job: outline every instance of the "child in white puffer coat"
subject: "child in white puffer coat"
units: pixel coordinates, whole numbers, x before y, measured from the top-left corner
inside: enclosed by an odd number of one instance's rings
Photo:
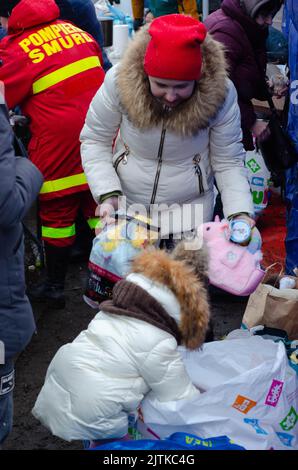
[[[101,303],[101,310],[90,323],[87,330],[83,331],[74,341],[61,347],[56,354],[48,369],[44,385],[34,406],[33,413],[53,434],[69,441],[79,439],[99,440],[124,438],[128,431],[128,414],[136,411],[145,395],[151,391],[158,400],[163,401],[191,399],[200,393],[192,383],[187,373],[177,347],[181,344],[190,349],[197,349],[204,341],[209,319],[209,307],[205,288],[191,267],[182,260],[175,260],[163,251],[152,250],[144,252],[134,260],[131,274],[115,285],[112,300]]]

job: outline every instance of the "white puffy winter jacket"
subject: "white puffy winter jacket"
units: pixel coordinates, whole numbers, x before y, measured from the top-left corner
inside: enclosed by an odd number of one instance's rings
[[[104,82],[91,103],[81,135],[81,151],[83,167],[94,199],[98,202],[101,195],[115,191],[121,191],[127,198],[128,204],[139,203],[147,207],[151,199],[157,167],[157,158],[161,137],[162,125],[166,128],[160,177],[155,202],[159,204],[204,204],[204,221],[211,220],[213,208],[213,183],[215,178],[221,194],[225,216],[240,212],[253,213],[253,205],[244,162],[245,154],[241,141],[242,135],[237,95],[234,85],[226,77],[222,60],[222,52],[218,43],[208,37],[203,51],[209,59],[206,63],[205,72],[197,85],[193,96],[183,104],[172,110],[169,116],[163,118],[146,84],[139,42],[145,39],[140,35],[129,51],[122,63],[113,67],[107,74]],[[111,143],[120,129],[114,151]]]
[[[128,413],[136,411],[144,396],[151,390],[157,399],[164,401],[192,398],[200,393],[192,384],[188,376],[177,348],[177,343],[172,335],[144,321],[124,316],[106,314],[101,310],[87,327],[72,343],[62,346],[55,355],[48,369],[44,385],[38,397],[33,410],[34,416],[55,435],[67,440],[119,438],[125,435],[128,429]],[[138,274],[130,274],[127,279],[143,288],[160,303],[178,323],[180,316],[180,307],[176,298],[169,289],[153,282]]]

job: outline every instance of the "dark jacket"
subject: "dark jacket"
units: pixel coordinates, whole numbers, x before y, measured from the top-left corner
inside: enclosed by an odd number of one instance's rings
[[[268,28],[262,28],[245,13],[240,6],[240,0],[223,0],[221,8],[207,17],[205,24],[208,30],[216,40],[224,44],[229,65],[229,73],[238,93],[238,101],[241,113],[241,122],[243,133],[243,142],[246,150],[253,149],[253,145],[252,136],[250,130],[256,120],[256,117],[251,100],[254,98],[264,100],[265,98],[262,83],[262,76],[260,68],[265,76],[266,69],[266,41],[268,34]]]
[[[55,0],[60,10],[60,18],[66,20],[70,21],[80,28],[92,35],[99,45],[101,49],[103,57],[103,67],[106,72],[112,65],[107,56],[106,52],[104,51],[103,44],[104,44],[102,31],[98,20],[96,14],[95,8],[93,2],[90,0]]]
[[[0,194],[0,341],[4,342],[5,352],[5,361],[9,362],[17,353],[21,352],[30,340],[35,328],[34,320],[30,303],[25,293],[24,264],[23,230],[21,221],[38,194],[43,181],[41,173],[28,159],[15,157],[12,141],[12,132],[8,118],[7,110],[5,104],[0,104],[0,173],[1,177]],[[0,377],[5,368],[0,363]]]

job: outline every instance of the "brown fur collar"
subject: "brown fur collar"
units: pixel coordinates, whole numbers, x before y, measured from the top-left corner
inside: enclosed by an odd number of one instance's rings
[[[222,46],[208,35],[202,45],[203,66],[201,79],[196,83],[195,90],[191,98],[181,104],[176,108],[165,114],[161,104],[150,94],[149,82],[143,66],[143,59],[150,36],[146,29],[141,29],[129,46],[117,72],[117,81],[121,103],[126,111],[130,120],[135,127],[143,130],[158,126],[164,122],[167,129],[180,135],[185,136],[196,135],[200,129],[208,127],[210,120],[215,117],[225,99],[227,91],[226,81],[227,75],[225,58]]]
[[[147,250],[134,259],[132,266],[132,272],[141,274],[148,278],[169,288],[175,295],[180,305],[181,311],[181,322],[179,327],[182,337],[182,343],[189,349],[197,349],[204,341],[208,325],[210,313],[206,290],[201,282],[197,277],[193,269],[181,260],[174,260],[164,252],[160,250]]]

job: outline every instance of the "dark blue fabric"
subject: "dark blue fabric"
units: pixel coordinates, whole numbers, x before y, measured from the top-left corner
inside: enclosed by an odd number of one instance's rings
[[[289,64],[291,84],[290,92],[291,94],[290,99],[288,119],[288,131],[298,151],[298,4],[297,0],[287,0],[285,7],[284,28],[284,32],[288,34],[289,48]],[[298,163],[294,167],[287,171],[286,176],[286,195],[288,211],[287,216],[286,255],[286,272],[289,274],[294,274],[293,269],[298,266]]]
[[[275,62],[277,61],[284,64],[287,63],[288,55],[288,44],[286,39],[282,32],[271,26],[269,26],[269,32],[268,37],[266,43],[266,48],[268,61]]]
[[[7,34],[6,30],[4,30],[0,25],[0,41],[5,35],[6,37],[6,32]]]
[[[56,0],[56,4],[57,4],[60,10],[60,18],[66,20],[70,21],[80,28],[92,35],[99,45],[101,49],[103,57],[103,67],[106,72],[112,65],[108,58],[106,53],[103,47],[103,36],[100,24],[97,18],[95,8],[91,0]]]
[[[297,0],[286,0],[287,8],[290,19],[297,31],[298,31],[298,5]]]
[[[231,442],[227,436],[221,436],[203,439],[195,435],[182,432],[178,432],[171,435],[166,439],[160,440],[153,440],[149,439],[126,441],[119,441],[111,442],[107,444],[99,446],[89,450],[190,450],[245,450],[245,448]]]
[[[2,397],[0,397],[0,443],[1,445],[8,436],[11,431],[13,422],[13,396],[12,392]]]
[[[7,110],[4,104],[0,104],[0,172],[1,176],[0,195],[0,341],[4,342],[5,352],[5,361],[7,362],[18,353],[22,351],[29,341],[34,331],[35,327],[31,306],[25,294],[24,261],[24,253],[22,219],[38,195],[42,182],[42,176],[38,169],[26,158],[16,158],[12,144],[12,131],[8,119]]]

